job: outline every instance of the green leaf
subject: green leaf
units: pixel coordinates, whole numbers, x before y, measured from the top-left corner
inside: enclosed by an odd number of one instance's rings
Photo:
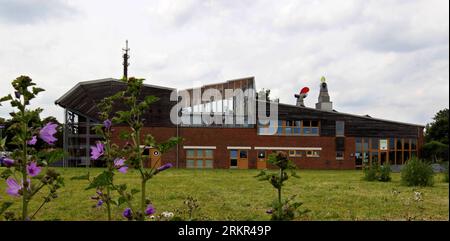
[[[71,177],[70,180],[89,180],[90,178],[90,174],[88,171],[88,173],[84,175]]]
[[[116,205],[119,206],[126,202],[126,198],[122,196],[118,198],[117,203]]]
[[[111,184],[113,175],[114,174],[108,171],[104,171],[94,178],[94,179],[90,184],[85,190],[91,189],[94,188],[104,187],[110,184]]]
[[[140,192],[140,190],[134,188],[134,189],[131,190],[131,194],[134,195]]]
[[[35,96],[36,95],[40,92],[45,91],[45,89],[37,87],[32,87],[32,92]]]
[[[8,95],[1,98],[0,99],[0,105],[1,107],[1,103],[7,101],[12,100],[13,99],[11,95],[11,94]]]
[[[4,213],[13,203],[14,202],[4,202],[0,207],[0,215]]]
[[[14,173],[10,170],[12,169],[7,169],[3,171],[0,175],[0,177],[6,179]]]

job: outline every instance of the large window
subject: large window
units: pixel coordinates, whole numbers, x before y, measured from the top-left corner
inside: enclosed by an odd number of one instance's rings
[[[345,122],[343,121],[336,121],[336,136],[344,136],[345,130]]]
[[[213,150],[209,149],[187,149],[186,152],[186,168],[213,168],[213,159],[214,161],[213,154]]]
[[[276,126],[276,122],[272,121],[268,124],[264,124],[264,125],[259,122],[258,123],[257,133],[260,135],[270,135],[274,133],[277,135],[287,135],[285,136],[295,135],[318,136],[320,133],[320,122],[317,120],[278,120],[278,125]]]
[[[417,156],[417,139],[401,138],[397,138],[393,137],[380,139],[376,138],[358,137],[360,138],[355,138],[355,142],[356,152],[355,151],[356,166],[359,167],[359,163],[364,162],[363,157],[365,156],[364,152],[368,152],[369,161],[366,163],[374,162],[384,163],[387,161],[392,165],[402,165],[411,158]]]

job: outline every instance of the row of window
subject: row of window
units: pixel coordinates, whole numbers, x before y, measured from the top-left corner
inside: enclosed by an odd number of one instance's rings
[[[289,152],[289,156],[292,157],[320,157],[320,151],[314,150],[290,150]]]
[[[315,136],[319,136],[320,122],[317,120],[278,120],[278,122],[270,120],[268,124],[264,124],[258,123],[258,135],[270,135],[274,134],[279,135],[296,135]]]
[[[187,151],[186,149],[186,168],[213,168],[213,150],[207,149],[195,149],[197,150],[192,149],[188,149]]]
[[[355,138],[356,147],[356,151],[361,152],[371,150],[393,151],[402,150],[417,150],[417,139],[401,138],[389,138],[385,139],[375,138]]]
[[[384,139],[374,138],[356,138],[356,150],[355,154],[356,164],[357,167],[361,166],[364,164],[371,164],[375,163],[382,164],[386,163],[398,165],[403,164],[411,158],[417,156],[417,139],[401,138],[388,138]]]

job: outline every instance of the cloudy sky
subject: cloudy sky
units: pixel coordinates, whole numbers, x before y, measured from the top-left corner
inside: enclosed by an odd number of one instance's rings
[[[54,101],[79,81],[122,76],[121,50],[127,38],[131,44],[130,75],[146,78],[146,83],[181,88],[190,88],[196,80],[204,84],[251,76],[255,76],[257,88],[270,88],[274,97],[279,97],[282,102],[295,104],[294,94],[303,86],[309,86],[311,91],[305,102],[308,107],[317,102],[320,78],[326,75],[334,108],[339,111],[420,124],[428,123],[436,111],[449,106],[449,0],[376,0],[304,1],[246,0],[235,1],[223,0],[138,1],[46,0],[0,0],[0,97],[12,91],[9,82],[20,75],[28,75],[46,90],[33,104],[45,108],[44,115],[55,115],[62,121],[63,109],[54,105]],[[5,117],[12,109],[4,105],[0,110],[0,116]]]

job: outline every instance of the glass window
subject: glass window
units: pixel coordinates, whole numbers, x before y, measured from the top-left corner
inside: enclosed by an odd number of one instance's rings
[[[203,156],[203,150],[202,149],[198,149],[197,152],[197,157],[199,157]]]
[[[407,162],[410,158],[410,152],[408,151],[404,151],[404,161]]]
[[[371,149],[378,150],[379,148],[379,139],[377,138],[372,138],[371,141]]]
[[[389,149],[391,150],[395,150],[395,138],[390,138],[389,141]]]
[[[336,136],[344,136],[345,126],[345,122],[343,121],[336,121]]]
[[[378,152],[371,152],[372,164],[379,164]]]
[[[198,165],[195,167],[199,168],[203,168],[203,160],[197,160],[196,164]]]
[[[311,121],[311,126],[314,127],[318,127],[319,125],[319,121]]]
[[[397,138],[396,147],[397,150],[402,150],[402,139],[401,138]]]
[[[262,158],[260,159],[265,158],[265,151],[258,151],[258,158]]]
[[[308,135],[312,134],[311,133],[311,128],[309,127],[303,127],[303,134]]]
[[[303,124],[304,128],[306,125],[306,127],[310,127],[311,125],[311,121],[306,121],[308,120],[305,121],[304,119]]]
[[[277,130],[277,134],[281,135],[282,133],[283,135],[283,127],[282,126],[278,126]]]
[[[337,151],[336,154],[336,158],[337,160],[341,160],[344,159],[344,152],[340,151]]]
[[[287,126],[285,129],[285,134],[287,135],[291,135],[292,133],[292,128]]]
[[[247,153],[249,152],[242,150],[240,152],[240,158],[247,158]]]
[[[296,150],[296,154],[295,155],[299,157],[302,157],[303,155],[302,151],[303,152],[304,151],[298,150]]]
[[[213,155],[213,151],[211,150],[205,150],[205,157],[212,157]]]
[[[396,163],[399,164],[403,164],[403,161],[402,156],[403,158],[402,154],[402,151],[396,151]]]
[[[205,168],[213,168],[213,161],[211,160],[206,160],[205,163]]]
[[[357,138],[355,139],[356,149],[355,147],[356,152],[362,152],[362,138]]]
[[[356,152],[355,155],[355,165],[357,166],[361,166],[363,163],[362,153],[358,152]]]
[[[411,150],[416,150],[417,148],[417,140],[415,139],[411,139]]]
[[[231,159],[230,162],[230,167],[237,167],[237,161],[238,163],[237,159]]]
[[[187,157],[194,157],[195,155],[195,151],[193,150],[187,150],[187,155],[186,153]]]
[[[364,138],[363,141],[363,147],[364,151],[367,151],[369,148],[369,139],[368,138]]]
[[[306,151],[306,156],[309,157],[319,157],[320,155],[319,151],[315,151],[309,150],[310,151]]]
[[[187,160],[186,163],[186,167],[189,168],[194,168],[194,160]]]
[[[316,127],[312,127],[314,128],[311,128],[311,134],[316,135],[318,135],[319,131],[320,130]]]
[[[233,158],[237,158],[237,152],[238,154],[237,150],[231,150],[230,153],[230,157]]]
[[[295,157],[295,150],[289,150],[289,156],[293,157],[294,155]]]
[[[368,163],[369,165],[369,153],[367,152],[363,152],[363,163],[367,165]]]
[[[395,164],[395,151],[390,151],[389,153],[389,157],[388,155],[389,160],[388,160],[390,164]]]
[[[410,139],[404,139],[404,149],[405,151],[409,150],[410,145],[409,140]]]
[[[296,134],[301,134],[301,121],[294,121],[293,125],[294,123],[293,133]]]

